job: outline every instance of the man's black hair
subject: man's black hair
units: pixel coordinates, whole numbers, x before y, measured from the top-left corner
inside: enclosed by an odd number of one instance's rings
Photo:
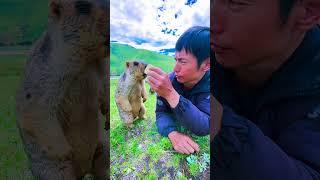
[[[210,57],[210,31],[209,27],[193,26],[195,27],[192,27],[187,30],[181,35],[176,43],[175,50],[180,52],[183,48],[188,53],[192,54],[196,57],[197,61],[198,67],[199,68],[203,61],[208,58]]]
[[[294,5],[298,0],[279,0],[279,6],[280,14],[282,22],[283,23],[285,24],[286,23],[290,13]]]

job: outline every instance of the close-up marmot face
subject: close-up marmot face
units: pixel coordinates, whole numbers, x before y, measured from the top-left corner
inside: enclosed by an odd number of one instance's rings
[[[52,35],[57,40],[57,44],[71,44],[76,46],[87,51],[97,52],[96,49],[101,49],[103,56],[107,56],[105,54],[106,45],[108,44],[107,39],[107,23],[108,19],[107,10],[107,6],[108,0],[49,0],[49,17],[48,28]]]
[[[130,75],[134,76],[136,78],[134,79],[140,80],[144,79],[146,76],[145,71],[144,73],[146,66],[147,68],[147,64],[139,61],[129,61],[127,62],[126,63],[126,71],[129,71]]]

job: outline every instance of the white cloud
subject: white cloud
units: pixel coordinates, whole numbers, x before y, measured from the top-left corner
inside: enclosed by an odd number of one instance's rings
[[[187,0],[118,0],[110,0],[110,19],[111,41],[116,41],[131,45],[137,48],[142,48],[156,51],[162,49],[174,48],[176,40],[185,30],[192,26],[198,25],[203,26],[210,26],[210,0],[199,0],[191,6],[185,4]],[[167,32],[174,30],[177,32],[168,34],[161,32],[167,28]],[[178,18],[174,18],[176,14]],[[139,41],[144,43],[136,43]],[[162,12],[158,9],[164,10]]]

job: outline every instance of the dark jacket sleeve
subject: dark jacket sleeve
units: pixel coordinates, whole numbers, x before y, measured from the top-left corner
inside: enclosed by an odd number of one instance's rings
[[[254,180],[259,179],[268,180],[272,179],[277,180],[287,179],[294,180],[303,180],[320,179],[320,118],[310,118],[297,121],[288,127],[279,137],[275,142],[265,136],[257,126],[247,119],[236,114],[228,107],[224,107],[221,130],[214,139],[211,147],[212,153],[211,163],[212,167],[212,175],[215,180],[225,179]]]
[[[197,96],[197,99],[195,104],[194,104],[189,100],[185,98],[182,96],[180,96],[179,102],[176,107],[172,109],[175,116],[179,122],[189,130],[195,134],[199,136],[201,136],[208,135],[210,130],[210,94],[208,93],[202,93]]]
[[[191,101],[187,99],[182,96],[180,96],[178,104],[175,108],[171,108],[165,99],[161,97],[157,97],[156,118],[156,122],[159,133],[164,136],[168,136],[169,133],[178,129],[176,125],[177,121],[182,125],[195,134],[201,136],[209,134],[210,126],[209,119],[210,121],[210,93],[202,93],[197,96],[196,104],[194,105]]]
[[[172,115],[171,109],[169,105],[163,97],[157,96],[156,115],[156,123],[158,130],[158,131],[162,136],[166,136],[167,137],[169,133],[173,131],[177,131],[177,128],[176,123],[174,120],[173,113]]]

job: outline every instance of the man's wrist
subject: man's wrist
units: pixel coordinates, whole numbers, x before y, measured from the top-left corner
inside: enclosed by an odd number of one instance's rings
[[[171,90],[171,93],[165,98],[169,104],[171,108],[175,108],[179,102],[180,96],[174,89],[172,92]]]
[[[168,138],[170,139],[178,133],[177,131],[173,131],[168,134]]]

